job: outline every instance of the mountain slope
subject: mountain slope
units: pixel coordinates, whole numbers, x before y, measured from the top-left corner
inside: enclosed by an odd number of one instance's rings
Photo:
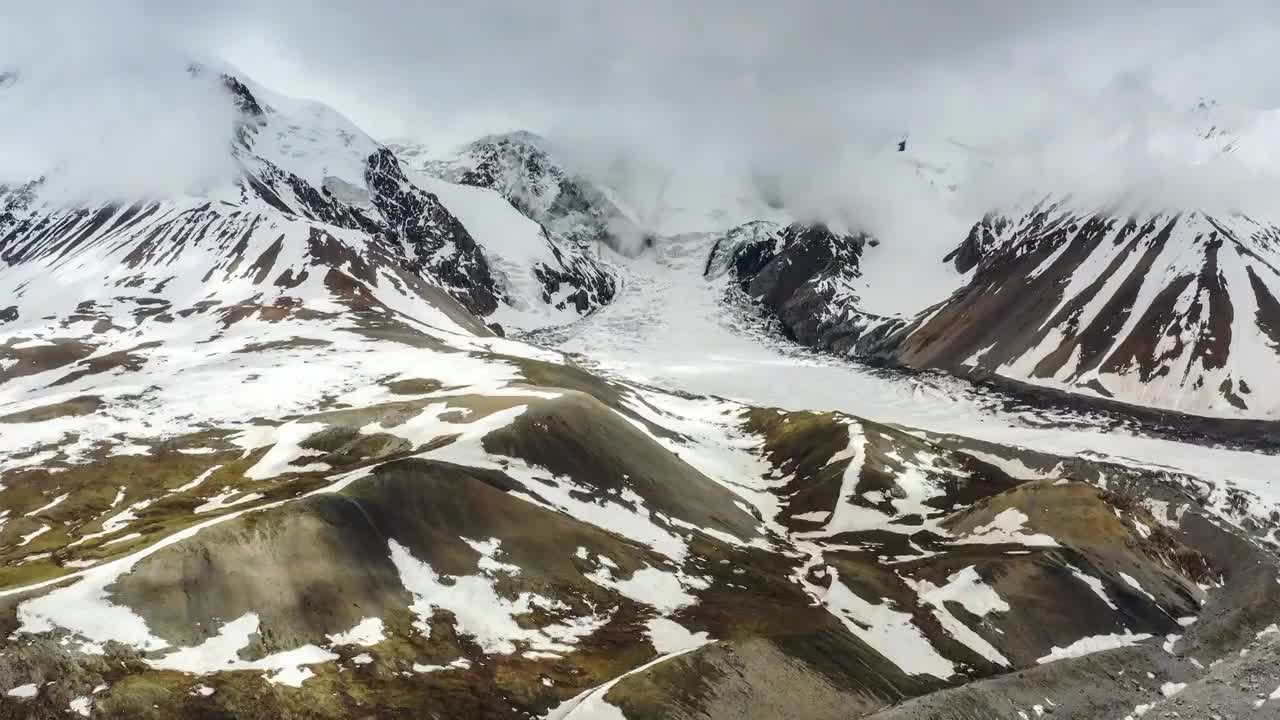
[[[945,300],[909,318],[882,317],[863,311],[853,279],[862,277],[863,246],[869,241],[797,225],[777,232],[777,237],[743,242],[731,233],[709,260],[708,270],[732,271],[739,285],[778,319],[789,336],[806,345],[917,369],[938,369],[969,377],[995,377],[1148,408],[1227,418],[1280,419],[1280,399],[1265,379],[1280,371],[1280,234],[1274,225],[1241,215],[1221,217],[1201,213],[1138,215],[1083,211],[1069,201],[1045,201],[1022,216],[987,215],[944,261],[953,264],[964,284]],[[814,233],[817,242],[792,242]]]
[[[1129,217],[1082,214],[1067,207],[1048,205],[1016,220],[992,218],[970,236],[996,237],[993,248],[978,240],[961,249],[978,257],[973,280],[905,338],[896,353],[906,364],[919,367],[972,368],[1023,381],[1194,414],[1280,418],[1280,400],[1266,380],[1280,369],[1280,246],[1275,226],[1244,216],[1216,217],[1198,213]],[[1004,226],[1009,237],[987,236],[988,228]]]
[[[527,131],[480,138],[446,156],[434,157],[420,146],[411,144],[391,145],[397,154],[419,172],[454,183],[491,189],[503,196],[524,215],[546,228],[553,236],[578,248],[589,249],[601,242],[624,254],[632,254],[641,247],[644,233],[633,218],[616,203],[605,189],[567,167],[545,139]]]
[[[447,183],[411,181],[392,151],[379,145],[323,105],[283,99],[259,89],[295,113],[271,124],[273,106],[269,105],[261,131],[252,124],[245,138],[249,165],[287,163],[309,187],[293,194],[297,201],[285,206],[306,205],[319,195],[354,211],[373,209],[383,216],[388,234],[413,248],[432,276],[446,279],[457,294],[479,293],[483,296],[463,301],[484,316],[495,311],[500,302],[529,310],[544,304],[553,316],[568,309],[581,314],[609,301],[615,289],[611,271],[583,251],[542,234],[533,235],[525,228],[491,223],[481,227],[487,216],[504,213],[502,203],[468,194]],[[341,213],[312,212],[317,219],[341,222]],[[446,193],[461,209],[453,211],[440,202],[439,193]],[[452,212],[467,212],[474,231],[458,221]],[[505,268],[499,279],[489,274],[495,261]],[[256,100],[241,103],[256,106]]]
[[[239,81],[221,78],[245,115],[233,146],[244,172],[205,196],[57,204],[46,192],[56,173],[0,195],[0,717],[201,718],[496,717],[863,717],[964,686],[1051,690],[1066,717],[1138,702],[1162,683],[1194,682],[1280,617],[1271,499],[1229,484],[1135,461],[1059,455],[879,422],[844,412],[791,410],[659,388],[583,368],[568,354],[504,338],[486,323],[548,286],[535,270],[555,257],[596,303],[608,278],[490,190],[422,181],[323,106],[289,103]],[[871,240],[794,226],[777,235],[760,225],[742,238],[795,261],[796,272],[754,255],[718,255],[714,263],[829,302],[857,277],[855,260]],[[1150,675],[1106,674],[1118,653]],[[1024,706],[991,705],[1010,719]],[[551,297],[578,311],[572,292]]]

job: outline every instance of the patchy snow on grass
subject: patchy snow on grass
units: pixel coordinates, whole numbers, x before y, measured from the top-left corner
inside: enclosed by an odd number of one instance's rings
[[[69,548],[95,539],[113,534],[128,527],[137,517],[137,512],[145,509],[153,504],[154,500],[143,500],[132,504],[122,511],[104,520],[99,531],[82,536],[69,544]],[[111,506],[115,508],[124,497],[124,489],[120,488]]]
[[[464,542],[480,554],[479,567],[482,572],[489,574],[500,572],[512,575],[519,574],[520,567],[498,561],[497,556],[500,551],[501,541],[495,537],[485,541],[479,541],[463,538]]]
[[[955,544],[1016,544],[1028,546],[1058,547],[1057,541],[1049,535],[1023,532],[1029,517],[1019,509],[1010,507],[1000,512],[987,524],[976,527],[967,535],[957,539]]]
[[[594,572],[585,575],[588,579],[597,584],[614,590],[633,601],[651,606],[661,612],[668,613],[697,603],[697,597],[686,591],[686,585],[695,589],[704,589],[708,585],[700,580],[665,571],[652,567],[648,567],[635,571],[629,579],[617,579],[609,568],[602,563],[602,567]]]
[[[29,544],[38,537],[49,531],[51,528],[47,525],[41,525],[38,529],[29,533],[21,535],[21,541],[14,547],[22,547]]]
[[[417,673],[427,673],[451,670],[466,670],[471,668],[472,664],[470,660],[465,658],[459,658],[454,660],[446,665],[431,665],[414,663],[412,667],[413,671]]]
[[[1105,591],[1105,585],[1102,580],[1087,574],[1074,567],[1071,567],[1072,575],[1084,583],[1112,610],[1118,610],[1119,608]]]
[[[92,643],[104,643],[109,640],[115,640],[144,651],[155,651],[170,647],[168,642],[151,634],[144,619],[127,606],[117,605],[110,600],[107,588],[144,558],[195,535],[205,528],[234,519],[246,511],[239,511],[219,516],[183,529],[139,551],[118,559],[64,576],[29,585],[0,590],[0,597],[26,593],[57,585],[55,589],[21,603],[17,608],[18,632],[32,634],[50,632],[57,628],[63,628]],[[278,506],[279,501],[259,509]]]
[[[516,641],[526,644],[533,650],[568,652],[580,640],[608,622],[609,615],[574,617],[539,628],[524,628],[515,619],[532,611],[535,607],[547,611],[565,610],[564,604],[527,592],[512,600],[497,593],[495,578],[484,575],[453,577],[441,577],[428,564],[416,559],[403,545],[389,539],[390,556],[406,589],[413,595],[414,601],[409,609],[419,617],[414,624],[419,631],[429,635],[429,624],[436,609],[446,609],[454,614],[458,632],[472,637],[485,653],[507,655],[517,652]]]
[[[1060,465],[1045,471],[1030,467],[1022,460],[1018,458],[1009,458],[991,453],[972,449],[962,449],[963,453],[971,456],[980,461],[994,466],[1012,478],[1019,480],[1033,481],[1058,477],[1060,473]]]
[[[57,506],[67,499],[70,495],[70,493],[65,493],[58,496],[46,504],[35,509],[27,513],[24,513],[24,517],[33,517],[43,512],[51,509]]]
[[[247,613],[239,618],[223,625],[217,634],[198,645],[173,651],[155,660],[147,660],[148,664],[157,669],[178,671],[198,675],[224,671],[251,670],[268,671],[265,676],[269,683],[298,687],[314,673],[305,666],[339,659],[337,654],[313,645],[305,645],[291,650],[274,653],[258,660],[248,661],[240,658],[240,652],[249,646],[252,638],[259,631],[259,619],[256,613]]]
[[[110,546],[116,544],[128,542],[141,538],[143,534],[135,532],[116,538],[114,538],[103,543],[103,547]]]
[[[786,483],[786,478],[770,478],[771,466],[762,456],[763,442],[761,438],[744,431],[745,414],[749,408],[741,403],[714,397],[688,397],[631,386],[624,398],[625,405],[639,416],[679,435],[675,438],[654,433],[643,423],[620,412],[622,417],[689,465],[734,493],[759,514],[766,524],[774,520],[781,509],[779,498],[772,491]]]
[[[202,514],[256,501],[265,497],[260,493],[242,493],[240,489],[228,488],[217,495],[213,496],[192,511],[196,514]]]
[[[215,472],[223,466],[220,464],[208,468],[191,481],[171,491],[171,493],[183,493],[194,489],[200,485],[206,480]]]
[[[83,717],[91,717],[92,698],[88,696],[79,696],[69,701],[69,711]]]
[[[274,429],[271,449],[253,466],[243,473],[246,478],[254,480],[270,479],[286,472],[308,472],[330,470],[329,466],[323,463],[314,463],[298,466],[292,463],[309,456],[324,455],[323,451],[303,448],[298,444],[327,427],[324,423],[312,422],[289,422]]]
[[[1156,602],[1156,598],[1150,593],[1144,589],[1137,579],[1122,571],[1118,573],[1125,582],[1127,584],[1133,588],[1153,602]]]
[[[628,487],[616,497],[593,499],[583,497],[581,487],[570,478],[556,475],[517,458],[488,454],[481,445],[482,437],[491,430],[490,423],[477,422],[452,444],[426,453],[426,457],[468,466],[498,470],[529,488],[531,492],[513,490],[511,494],[532,504],[565,514],[643,544],[677,562],[683,562],[688,552],[687,543],[682,537],[656,522],[656,515],[648,510],[642,497]],[[522,406],[503,413],[510,413],[500,421],[504,426],[526,409]]]
[[[631,675],[641,672],[672,659],[693,651],[703,645],[699,645],[669,654],[661,655],[653,660],[629,671],[596,688],[589,689],[551,709],[544,720],[626,720],[625,715],[616,707],[605,701],[605,695],[621,680]]]

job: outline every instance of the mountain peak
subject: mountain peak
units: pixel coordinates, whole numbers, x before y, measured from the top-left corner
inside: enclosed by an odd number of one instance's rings
[[[532,132],[522,130],[485,136],[466,144],[447,157],[434,157],[418,146],[400,146],[397,151],[416,171],[455,183],[491,189],[502,195],[524,215],[547,228],[552,234],[577,247],[588,248],[596,244],[604,244],[623,254],[631,255],[643,251],[645,234],[634,218],[622,209],[609,190],[573,168],[546,139]]]

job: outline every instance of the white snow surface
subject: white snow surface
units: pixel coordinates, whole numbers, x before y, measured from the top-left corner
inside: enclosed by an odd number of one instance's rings
[[[687,651],[708,643],[710,640],[707,632],[703,631],[695,633],[689,631],[682,625],[666,618],[655,618],[648,621],[646,625],[650,639],[656,651],[661,655],[665,655]]]
[[[577,248],[561,247],[543,232],[539,225],[516,210],[507,200],[494,190],[451,183],[419,173],[413,177],[415,184],[436,195],[482,247],[484,255],[508,300],[486,319],[500,323],[505,328],[528,329],[568,323],[578,318],[578,312],[570,305],[560,311],[542,300],[543,287],[535,276],[534,269],[542,265],[558,268],[555,252],[566,254],[581,252]]]
[[[258,632],[259,620],[255,613],[249,613],[222,626],[217,635],[196,646],[177,650],[148,663],[155,668],[201,675],[214,672],[240,670],[263,670],[269,673],[264,676],[270,683],[298,687],[315,673],[305,666],[337,660],[339,655],[313,645],[306,645],[287,651],[272,654],[258,660],[248,661],[240,659],[238,653],[249,645],[252,636]]]
[[[1036,661],[1041,664],[1069,658],[1079,657],[1093,653],[1136,644],[1151,638],[1151,634],[1135,634],[1127,630],[1123,633],[1116,633],[1085,637],[1074,642],[1065,647],[1053,647],[1049,653]]]
[[[38,692],[38,686],[32,683],[17,686],[7,691],[6,695],[23,700],[32,698],[36,696]]]
[[[361,620],[358,624],[348,631],[327,636],[333,645],[356,645],[368,647],[382,642],[385,638],[383,621],[379,618],[369,617]]]
[[[999,513],[989,522],[975,528],[967,535],[957,540],[957,544],[1018,544],[1030,546],[1057,547],[1058,543],[1053,537],[1045,534],[1025,532],[1025,525],[1029,518],[1024,512],[1016,508],[1007,508]]]

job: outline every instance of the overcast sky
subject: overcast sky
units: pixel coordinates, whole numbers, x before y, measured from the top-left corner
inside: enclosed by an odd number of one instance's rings
[[[1252,0],[1180,5],[1145,1],[929,0],[886,2],[861,0],[517,0],[423,1],[117,0],[113,2],[2,3],[0,14],[0,51],[18,63],[52,62],[63,80],[48,116],[25,124],[64,128],[99,116],[123,127],[145,106],[155,116],[124,147],[176,124],[205,125],[174,106],[194,106],[188,90],[164,101],[169,86],[147,59],[189,55],[224,58],[267,87],[331,103],[380,140],[408,136],[436,145],[454,143],[486,132],[529,127],[586,148],[718,165],[736,164],[807,181],[839,196],[853,168],[901,135],[959,138],[970,144],[1033,149],[1036,160],[1022,172],[1093,176],[1101,163],[1117,174],[1113,150],[1098,140],[1120,132],[1138,133],[1177,117],[1204,96],[1234,108],[1280,108],[1280,80],[1273,71],[1280,3]],[[122,67],[153,102],[104,109]],[[1126,159],[1145,173],[1164,171],[1144,157]],[[1023,183],[1026,177],[1012,173],[1000,182]]]

